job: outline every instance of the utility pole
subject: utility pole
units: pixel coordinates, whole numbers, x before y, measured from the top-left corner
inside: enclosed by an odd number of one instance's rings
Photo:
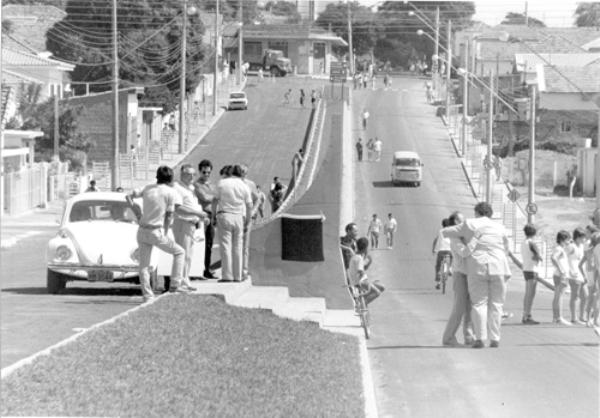
[[[525,1],[525,9],[524,13],[525,21],[525,26],[528,26],[528,3],[529,2]]]
[[[214,63],[213,86],[213,106],[212,113],[214,117],[217,113],[217,102],[218,98],[217,93],[218,85],[217,72],[218,74],[219,48],[219,32],[218,28],[219,22],[218,16],[219,12],[219,0],[216,0],[215,13],[215,56]]]
[[[59,128],[59,99],[58,94],[59,94],[57,84],[54,87],[54,98],[53,102],[54,106],[54,134],[53,155],[57,162],[59,159],[59,137],[60,133]]]
[[[595,161],[595,174],[596,196],[596,211],[600,211],[600,107],[598,110],[598,118],[597,141],[597,151]]]
[[[492,201],[492,171],[493,167],[492,162],[492,151],[493,129],[493,123],[494,117],[493,110],[494,94],[493,96],[494,88],[493,73],[491,69],[489,72],[490,88],[489,97],[488,120],[488,134],[487,149],[486,160],[484,167],[486,170],[486,197],[485,201],[491,205]]]
[[[181,46],[181,63],[180,86],[179,120],[178,151],[179,155],[185,153],[185,138],[184,131],[185,123],[184,125],[185,111],[186,83],[187,47],[187,22],[188,18],[187,15],[188,5],[187,0],[183,0],[183,6]]]
[[[117,0],[113,0],[112,32],[113,38],[113,122],[113,161],[111,173],[111,186],[113,191],[120,185],[119,170],[119,147],[120,143],[119,138],[119,74],[118,47],[117,20]]]
[[[439,75],[439,31],[440,27],[439,12],[439,6],[436,7],[435,34],[435,51],[434,53],[435,59],[432,63],[432,77],[434,78],[433,83],[434,93],[436,100],[439,96],[439,86],[440,82]]]
[[[447,27],[447,56],[446,79],[446,119],[447,123],[450,123],[450,116],[451,94],[451,70],[452,62],[451,39],[451,20],[448,20]]]
[[[529,155],[529,166],[528,199],[527,213],[528,223],[533,223],[535,214],[533,209],[535,204],[535,139],[536,117],[536,85],[532,83],[530,93],[530,132]]]
[[[239,0],[239,26],[240,24],[238,39],[238,69],[237,73],[238,77],[238,84],[241,85],[242,83],[242,77],[243,53],[242,55],[243,41],[243,4],[242,0]]]
[[[350,1],[347,1],[347,18],[348,36],[349,54],[350,68],[349,66],[351,75],[354,75],[355,71],[354,57],[353,46],[352,23],[351,18],[351,5]]]
[[[461,152],[463,159],[466,155],[467,145],[467,128],[468,106],[468,95],[469,61],[469,39],[466,39],[464,46],[464,62],[465,72],[463,78],[463,98],[462,121],[462,135]]]

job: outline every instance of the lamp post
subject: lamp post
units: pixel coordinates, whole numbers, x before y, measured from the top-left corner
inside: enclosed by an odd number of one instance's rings
[[[219,43],[219,33],[218,29],[219,21],[218,17],[219,11],[219,0],[216,0],[215,13],[215,56],[214,63],[213,86],[213,103],[212,114],[214,117],[217,113],[217,104],[218,96],[217,98],[218,81],[217,77],[218,69]],[[204,95],[204,88],[203,93]]]
[[[529,155],[529,167],[528,198],[527,212],[528,218],[528,223],[533,223],[536,211],[535,200],[535,134],[536,112],[536,85],[532,83],[530,91],[530,132]]]
[[[446,119],[449,124],[450,116],[451,92],[450,88],[451,78],[452,49],[451,48],[451,20],[448,20],[447,25],[447,49],[446,53],[447,57],[446,75],[446,95],[445,99],[446,103]]]
[[[491,205],[492,201],[492,171],[493,167],[492,160],[492,152],[493,130],[493,103],[494,99],[493,76],[492,70],[489,71],[490,83],[490,94],[488,108],[488,135],[487,148],[486,161],[484,165],[486,172],[486,202]]]
[[[242,85],[242,78],[243,52],[242,54],[243,46],[243,4],[242,0],[239,0],[239,26],[240,24],[238,35],[238,58],[237,79],[238,85]]]
[[[467,134],[468,101],[468,93],[469,71],[469,55],[470,43],[468,40],[465,44],[464,51],[465,51],[464,58],[464,63],[465,69],[463,77],[463,98],[462,121],[462,125],[461,136],[462,140],[461,145],[461,153],[464,158],[466,154]]]
[[[354,62],[353,39],[351,12],[350,1],[347,1],[347,15],[348,37],[349,58],[350,70],[350,74],[354,77],[355,69]]]
[[[120,143],[119,138],[119,95],[118,91],[119,77],[118,44],[117,19],[117,0],[113,0],[112,11],[112,31],[113,53],[113,67],[112,82],[113,86],[112,90],[113,96],[113,124],[112,128],[113,150],[113,164],[111,172],[111,187],[114,191],[118,187],[120,182],[119,173],[119,147]]]
[[[187,23],[188,5],[187,0],[183,0],[182,30],[181,43],[181,63],[180,86],[179,120],[178,150],[178,154],[183,154],[185,150],[184,121],[184,113],[186,90],[186,77],[187,33]]]

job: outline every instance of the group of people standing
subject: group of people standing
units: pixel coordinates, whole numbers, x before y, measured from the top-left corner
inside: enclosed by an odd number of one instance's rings
[[[434,246],[438,254],[436,273],[439,269],[440,253],[451,252],[454,299],[453,307],[442,337],[442,344],[450,346],[459,345],[456,334],[462,324],[465,345],[471,345],[475,348],[482,348],[489,336],[490,347],[499,347],[501,332],[501,324],[508,280],[511,275],[508,259],[512,260],[523,272],[525,284],[522,325],[539,325],[532,315],[532,309],[537,283],[540,279],[543,260],[542,254],[535,240],[537,232],[534,225],[528,223],[523,230],[525,238],[521,245],[521,261],[510,251],[507,234],[503,225],[491,219],[493,212],[489,203],[481,202],[474,207],[475,217],[466,220],[460,212],[453,212],[445,221]],[[562,325],[581,324],[598,325],[600,302],[600,233],[596,227],[589,226],[586,231],[581,228],[575,230],[572,237],[567,231],[560,231],[557,235],[557,243],[551,258],[554,268],[554,296],[552,304],[553,322]],[[562,297],[567,286],[571,286],[571,322],[562,317]]]
[[[367,234],[370,240],[372,249],[376,249],[379,248],[379,237],[382,231],[386,238],[387,249],[393,249],[394,241],[394,236],[397,229],[397,222],[392,213],[388,213],[388,217],[384,224],[377,214],[373,214],[368,226]]]
[[[320,94],[314,89],[312,89],[310,95],[311,106],[313,109],[316,108],[317,100],[320,99]],[[287,107],[291,102],[292,90],[290,87],[284,94],[282,105]],[[299,103],[302,108],[306,107],[305,103],[307,95],[305,91],[302,87],[299,91],[299,95],[298,97]]]
[[[367,153],[367,157],[366,161],[373,161],[380,162],[383,144],[383,142],[377,137],[373,138],[369,138],[366,144]],[[362,138],[358,138],[355,146],[357,153],[357,158],[359,162],[363,161],[363,151],[364,147],[362,142]]]
[[[171,292],[184,293],[192,291],[190,271],[197,232],[200,228],[204,228],[205,244],[204,270],[200,280],[217,279],[211,269],[212,250],[215,234],[219,243],[221,262],[221,277],[218,282],[240,282],[250,278],[248,267],[250,233],[252,221],[263,214],[265,195],[252,180],[247,178],[248,168],[246,164],[226,165],[220,171],[221,179],[214,185],[210,180],[213,168],[211,161],[204,159],[198,165],[198,177],[192,164],[181,165],[179,181],[175,181],[173,171],[168,165],[157,168],[156,183],[134,191],[126,197],[137,215],[139,224],[137,239],[140,250],[140,282],[144,301],[152,300],[154,295],[150,282],[150,261],[153,247],[157,247],[173,256],[173,261],[169,288]],[[133,198],[143,198],[143,210],[133,202]],[[167,233],[172,228],[174,240]]]

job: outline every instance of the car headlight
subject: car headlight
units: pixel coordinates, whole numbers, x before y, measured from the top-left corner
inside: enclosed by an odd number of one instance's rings
[[[139,248],[136,248],[135,250],[131,252],[130,257],[132,260],[138,263],[139,263],[140,259],[140,253]]]
[[[73,254],[71,250],[68,246],[64,245],[60,245],[56,250],[56,257],[58,260],[65,261],[71,258]]]

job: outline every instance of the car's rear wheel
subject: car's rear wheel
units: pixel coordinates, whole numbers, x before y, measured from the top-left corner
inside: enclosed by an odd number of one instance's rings
[[[271,67],[271,70],[270,70],[273,77],[278,77],[280,76],[280,72],[279,68],[275,67]]]
[[[65,289],[66,285],[66,278],[64,275],[49,269],[47,269],[47,291],[51,294],[55,294]]]

